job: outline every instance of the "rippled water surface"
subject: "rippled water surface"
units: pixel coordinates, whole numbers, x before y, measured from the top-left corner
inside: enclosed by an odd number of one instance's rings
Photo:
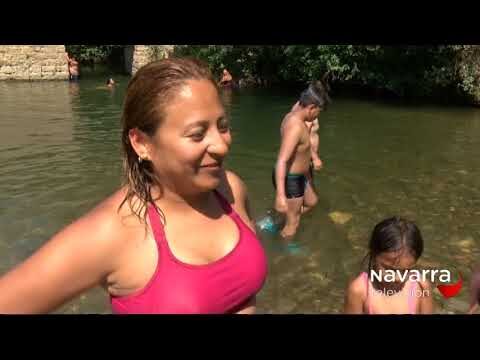
[[[320,154],[325,166],[314,178],[320,200],[316,209],[303,219],[296,241],[301,247],[298,253],[287,253],[276,238],[263,235],[262,240],[269,256],[270,270],[266,285],[258,297],[258,311],[264,313],[337,313],[341,311],[346,282],[359,272],[370,232],[374,224],[386,216],[397,214],[416,220],[424,234],[425,248],[422,265],[456,268],[469,277],[470,266],[480,261],[480,179],[480,110],[470,108],[427,106],[409,106],[338,98],[320,120]],[[120,86],[112,92],[102,88],[104,79],[84,79],[78,85],[61,82],[0,82],[0,273],[5,271],[24,259],[56,232],[116,189],[120,183],[120,111],[128,77],[118,78]],[[283,114],[295,103],[295,93],[273,90],[246,90],[223,95],[232,118],[234,141],[228,163],[246,182],[256,219],[262,217],[273,202],[271,171],[279,144],[278,127]],[[94,289],[58,310],[64,313],[109,313],[107,298],[101,289]],[[464,288],[457,298],[444,300],[435,294],[438,312],[464,312],[467,307],[467,292]]]

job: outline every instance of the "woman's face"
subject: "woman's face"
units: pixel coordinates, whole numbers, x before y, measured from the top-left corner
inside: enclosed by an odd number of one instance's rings
[[[228,153],[231,142],[229,122],[215,86],[209,80],[189,80],[184,87],[179,89],[173,100],[165,109],[166,115],[152,139],[149,149],[149,156],[159,177],[162,184],[175,192],[180,194],[191,195],[212,190],[218,186],[223,172],[222,164],[225,157]]]

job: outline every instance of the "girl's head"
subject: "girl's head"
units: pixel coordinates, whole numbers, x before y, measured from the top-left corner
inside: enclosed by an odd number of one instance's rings
[[[139,216],[146,205],[153,202],[152,195],[152,188],[157,188],[161,197],[166,189],[181,196],[192,196],[215,189],[219,185],[222,172],[222,161],[228,152],[231,141],[229,124],[219,96],[216,84],[207,66],[198,60],[179,58],[169,58],[148,64],[140,69],[128,84],[122,118],[122,142],[124,154],[124,165],[128,191],[124,202],[128,199],[132,208],[131,200],[136,197],[140,200],[140,208],[132,211]]]
[[[423,253],[423,240],[419,229],[414,223],[404,219],[396,217],[392,217],[384,220],[377,224],[373,230],[369,244],[368,263],[368,271],[374,270],[376,271],[383,270],[398,270],[402,271],[411,269]]]

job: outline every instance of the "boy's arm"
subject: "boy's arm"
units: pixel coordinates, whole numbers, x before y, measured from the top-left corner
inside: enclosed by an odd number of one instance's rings
[[[312,133],[310,137],[311,145],[311,155],[313,160],[320,160],[319,153],[318,155],[319,149],[319,137],[318,133],[314,132],[316,133]]]
[[[315,119],[313,124],[311,128],[310,136],[311,148],[311,157],[314,167],[315,170],[319,170],[322,166],[323,165],[321,160],[319,156],[319,146],[318,123],[318,119]]]
[[[287,174],[287,164],[293,155],[300,140],[301,134],[301,128],[295,124],[286,124],[284,130],[282,138],[282,142],[277,159],[275,170],[275,176],[277,191],[277,204],[276,209],[280,212],[286,212],[285,178]]]

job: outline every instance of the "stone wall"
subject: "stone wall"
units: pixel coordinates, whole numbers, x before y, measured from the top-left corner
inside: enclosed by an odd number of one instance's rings
[[[0,80],[64,80],[68,79],[68,70],[66,58],[65,45],[0,45]]]
[[[173,50],[174,46],[172,45],[136,45],[131,49],[126,48],[125,53],[126,54],[125,58],[131,58],[131,66],[132,67],[128,68],[129,64],[127,64],[127,71],[133,75],[140,68],[148,63],[159,59],[168,57]],[[134,51],[132,56],[128,57],[130,51]]]
[[[133,63],[133,59],[135,47],[134,45],[129,45],[124,47],[124,62],[125,60],[124,68],[127,73],[132,74]]]
[[[0,45],[0,80],[68,80],[68,68],[66,58],[65,45]],[[173,50],[174,45],[131,45],[125,47],[125,68],[127,72],[133,75],[138,69],[152,61],[163,58],[168,57]]]

